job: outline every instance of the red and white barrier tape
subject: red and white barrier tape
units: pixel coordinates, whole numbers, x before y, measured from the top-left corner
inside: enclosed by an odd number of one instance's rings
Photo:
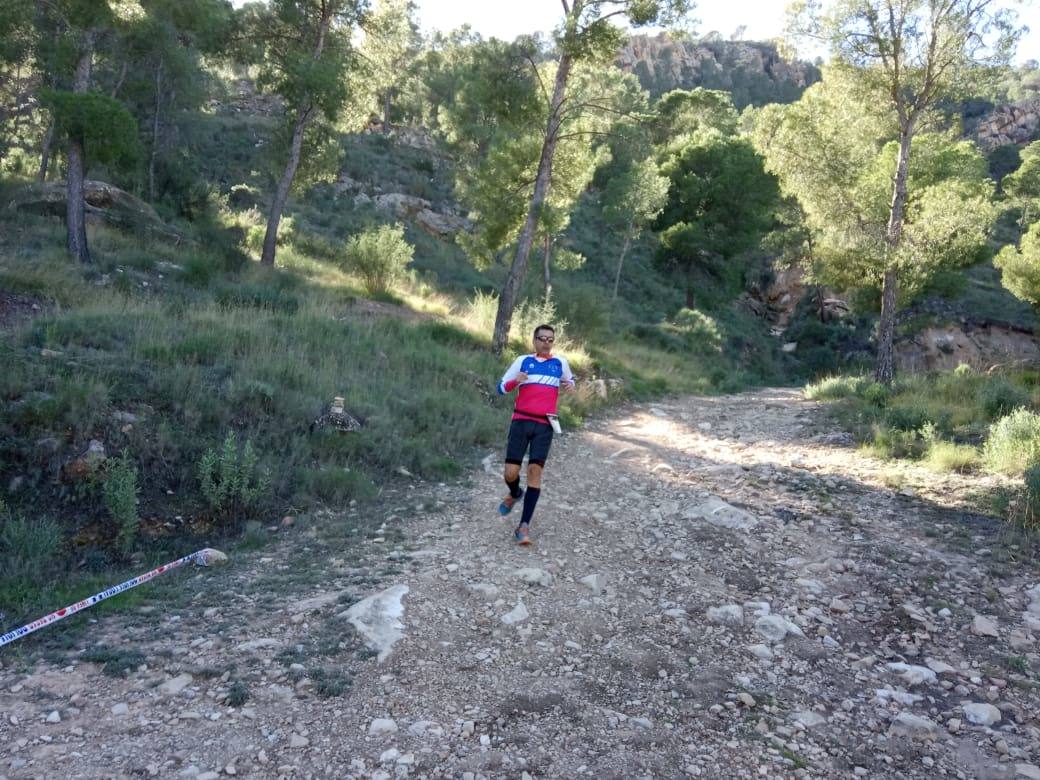
[[[218,550],[206,548],[156,568],[64,608],[51,613],[15,630],[0,636],[0,648],[27,635],[109,598],[146,582],[173,569],[178,568],[190,562],[203,566],[222,564],[227,561],[227,556]]]

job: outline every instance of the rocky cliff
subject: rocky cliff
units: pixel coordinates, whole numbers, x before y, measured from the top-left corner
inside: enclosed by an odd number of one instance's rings
[[[974,129],[973,135],[982,149],[988,152],[998,147],[1015,144],[1022,145],[1040,139],[1040,98],[1000,107],[981,119]]]
[[[730,91],[738,109],[750,104],[758,106],[776,102],[786,103],[796,100],[805,89],[821,77],[817,66],[803,62],[791,62],[782,58],[773,44],[761,42],[706,40],[673,40],[666,32],[656,36],[634,35],[617,57],[616,64],[624,70],[634,73],[646,89],[655,97],[673,89],[689,89],[700,87]]]

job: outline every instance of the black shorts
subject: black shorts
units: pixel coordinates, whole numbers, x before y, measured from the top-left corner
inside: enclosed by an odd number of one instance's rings
[[[516,419],[511,422],[509,430],[505,462],[509,464],[521,465],[525,453],[530,447],[528,455],[530,464],[544,465],[549,453],[553,437],[553,430],[549,424],[530,420]]]

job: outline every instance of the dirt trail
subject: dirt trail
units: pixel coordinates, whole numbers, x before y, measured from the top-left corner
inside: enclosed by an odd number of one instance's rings
[[[533,529],[534,547],[518,549],[494,509],[503,491],[497,456],[467,485],[418,486],[395,496],[359,542],[336,517],[292,530],[285,540],[220,572],[194,575],[184,601],[105,619],[57,664],[41,660],[31,667],[0,655],[0,777],[243,777],[458,778],[887,777],[1040,778],[1040,576],[1034,559],[992,521],[964,509],[991,480],[888,467],[859,456],[816,405],[787,389],[740,395],[631,406],[556,440]],[[401,637],[382,662],[342,614],[364,597],[405,585]],[[109,676],[80,657],[97,644],[139,652],[125,678]]]

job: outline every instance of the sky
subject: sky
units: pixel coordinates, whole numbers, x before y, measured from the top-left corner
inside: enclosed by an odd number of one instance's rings
[[[425,0],[416,0],[422,29],[427,32],[437,29],[448,31],[467,24],[486,38],[491,37],[510,40],[520,34],[538,31],[550,32],[563,15],[560,0]],[[715,31],[728,40],[741,25],[747,28],[741,37],[748,40],[766,40],[780,36],[783,28],[785,0],[696,0],[695,18],[699,21],[694,30],[702,35]],[[1032,28],[1019,45],[1015,60],[1040,59],[1040,0],[1036,0],[1031,8],[1020,9],[1020,20]]]

